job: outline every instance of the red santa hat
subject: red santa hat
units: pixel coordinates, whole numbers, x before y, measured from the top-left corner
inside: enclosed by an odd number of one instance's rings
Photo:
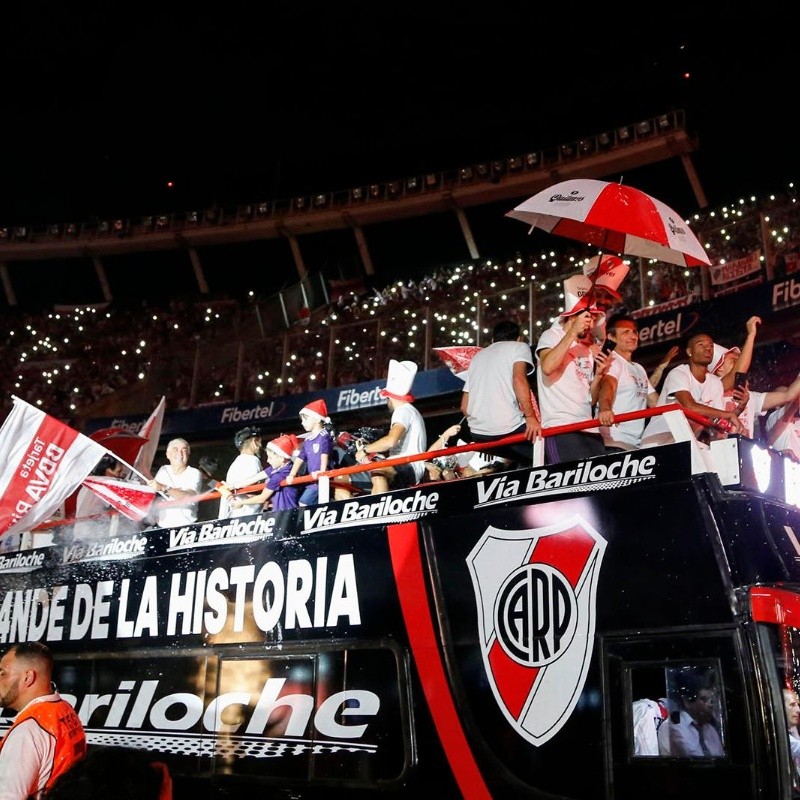
[[[722,365],[726,356],[730,353],[736,354],[737,356],[741,354],[740,348],[735,346],[730,348],[725,348],[719,344],[715,343],[713,347],[714,349],[713,356],[710,364],[708,365],[707,370],[710,373],[715,373]]]
[[[408,402],[413,402],[414,397],[409,393],[418,369],[417,363],[409,361],[398,361],[392,358],[389,363],[386,387],[380,391],[380,397],[388,397],[398,400]]]
[[[325,402],[322,398],[309,403],[303,407],[299,413],[325,422],[330,422],[327,407]]]
[[[283,457],[288,460],[292,459],[295,451],[299,448],[299,440],[292,434],[286,434],[278,437],[267,444],[266,448]]]

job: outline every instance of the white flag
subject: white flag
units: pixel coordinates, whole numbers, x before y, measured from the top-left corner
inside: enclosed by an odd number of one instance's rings
[[[148,440],[141,448],[134,463],[136,470],[147,478],[152,478],[152,465],[159,442],[165,410],[165,399],[163,395],[160,401],[150,416],[145,422],[139,432],[140,436]]]
[[[55,513],[70,494],[76,489],[108,451],[102,446],[46,413],[13,396],[14,407],[0,428],[0,536],[29,530]]]

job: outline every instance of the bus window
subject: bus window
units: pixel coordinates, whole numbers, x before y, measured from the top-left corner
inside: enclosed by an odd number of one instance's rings
[[[700,759],[725,757],[724,723],[720,693],[721,680],[718,666],[705,661],[699,662],[692,661],[668,665],[631,667],[629,678],[631,690],[631,738],[634,757],[659,757]]]
[[[759,625],[760,638],[774,666],[774,679],[780,688],[780,707],[775,712],[785,736],[778,730],[778,744],[783,739],[788,767],[791,771],[792,797],[800,797],[800,704],[797,700],[800,696],[800,596],[788,588],[766,587],[752,587],[750,591],[751,607],[753,618]]]

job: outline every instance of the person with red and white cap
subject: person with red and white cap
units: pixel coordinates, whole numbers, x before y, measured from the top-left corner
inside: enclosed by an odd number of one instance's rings
[[[362,444],[356,452],[356,460],[360,463],[366,463],[370,454],[385,454],[390,458],[420,454],[427,450],[427,435],[423,417],[413,404],[414,398],[410,392],[418,367],[414,362],[391,359],[389,363],[386,387],[379,394],[386,399],[391,415],[389,432],[373,442]],[[382,467],[371,471],[372,494],[409,487],[420,482],[425,474],[424,460],[418,460],[405,464]]]
[[[331,458],[334,451],[333,439],[325,423],[331,423],[324,399],[318,399],[305,405],[299,413],[301,423],[307,434],[302,443],[286,481],[290,485],[305,465],[308,474],[315,478],[320,472],[326,472],[331,466]],[[317,504],[319,496],[318,482],[304,484],[299,499],[299,506],[305,506]]]
[[[578,294],[588,293],[593,306],[600,312],[595,317],[592,330],[596,340],[602,343],[606,337],[606,326],[607,318],[613,309],[619,308],[623,298],[618,288],[628,274],[630,268],[620,257],[609,254],[602,254],[589,259],[583,266],[583,276],[587,283]],[[573,280],[579,280],[577,276]]]
[[[294,434],[284,434],[268,442],[265,449],[268,464],[264,489],[258,495],[235,496],[230,499],[230,504],[233,509],[243,506],[257,506],[259,511],[265,508],[275,511],[297,508],[300,494],[302,490],[300,486],[281,485],[291,472],[295,455],[300,445]]]
[[[584,276],[575,276],[564,282],[565,294],[565,309],[554,323],[541,334],[536,346],[538,399],[544,428],[566,425],[591,420],[601,380],[611,361],[594,339],[593,329],[602,313],[590,300],[590,294],[578,294]],[[605,455],[605,445],[597,427],[549,436],[545,437],[545,455],[547,464],[585,459]]]

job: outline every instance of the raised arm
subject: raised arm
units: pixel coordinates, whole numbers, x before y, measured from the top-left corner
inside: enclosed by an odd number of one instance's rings
[[[751,365],[755,341],[759,326],[762,320],[757,316],[751,316],[746,323],[746,337],[742,345],[740,354],[735,363],[734,368],[722,379],[724,388],[728,392],[733,386],[736,372],[748,372]]]
[[[800,395],[800,373],[788,387],[780,387],[775,390],[767,392],[765,396],[762,408],[765,411],[794,402]]]
[[[679,354],[680,350],[679,346],[672,346],[667,353],[664,358],[655,368],[648,378],[652,386],[657,388],[660,381],[663,375],[664,370],[668,367],[671,361]]]
[[[572,345],[586,326],[586,319],[591,320],[591,315],[587,312],[582,312],[569,318],[564,337],[553,347],[544,349],[539,352],[539,362],[540,368],[544,374],[549,376],[559,368]]]

